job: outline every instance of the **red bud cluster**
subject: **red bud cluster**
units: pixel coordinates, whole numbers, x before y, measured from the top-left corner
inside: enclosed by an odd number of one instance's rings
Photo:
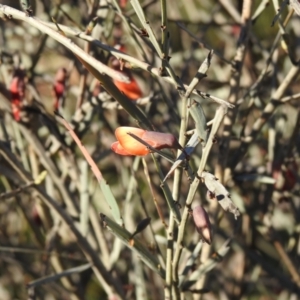
[[[26,87],[25,80],[25,75],[23,71],[21,70],[17,70],[14,75],[10,85],[11,101],[12,113],[15,120],[19,122],[21,119],[21,112],[25,95],[25,85]]]
[[[55,76],[55,79],[53,87],[54,97],[55,98],[54,107],[55,111],[56,109],[57,111],[62,104],[63,98],[65,91],[65,87],[67,76],[67,70],[64,68],[60,68],[57,72]]]
[[[297,182],[297,172],[298,168],[296,162],[286,164],[278,165],[277,164],[274,168],[272,174],[273,177],[276,181],[274,185],[274,189],[281,191],[290,191],[294,187]]]

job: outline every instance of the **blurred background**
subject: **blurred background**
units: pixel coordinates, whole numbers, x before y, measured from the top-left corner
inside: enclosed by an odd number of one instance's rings
[[[111,145],[116,139],[113,132],[120,126],[139,126],[95,77],[91,75],[71,51],[31,24],[5,14],[0,10],[0,33],[0,263],[0,299],[119,299],[105,285],[107,277],[101,282],[93,272],[83,246],[74,231],[45,199],[52,199],[67,215],[114,279],[120,283],[126,299],[164,299],[164,279],[141,262],[136,254],[101,224],[100,212],[110,216],[111,212],[97,181],[81,152],[53,112],[57,109],[70,124],[94,160],[117,201],[126,229],[132,233],[145,217],[151,217],[151,225],[136,236],[153,255],[164,261],[167,247],[166,231],[170,213],[161,184],[161,178],[150,155],[143,157],[121,156],[111,151]],[[188,86],[211,49],[214,53],[207,75],[197,86],[197,90],[232,103],[236,106],[230,109],[219,130],[205,169],[219,178],[241,213],[237,220],[210,199],[204,184],[200,184],[192,206],[202,205],[209,214],[213,236],[211,245],[202,243],[191,216],[187,223],[179,269],[180,274],[194,250],[198,249],[181,292],[181,299],[292,299],[298,299],[300,288],[300,238],[299,153],[300,149],[299,106],[300,17],[291,5],[283,5],[279,15],[280,1],[249,1],[206,0],[165,1],[145,0],[140,3],[160,46],[162,37],[161,4],[166,2],[169,60],[174,73]],[[114,79],[114,85],[136,106],[143,111],[155,130],[179,136],[182,105],[179,89],[168,81],[161,62],[150,39],[146,35],[130,1],[97,0],[57,1],[32,0],[25,10],[28,15],[49,23],[97,60],[130,77],[130,88]],[[75,35],[80,32],[155,68],[153,72],[147,66],[116,58],[111,51]],[[208,122],[213,119],[219,104],[196,93],[190,97],[200,103]],[[182,213],[190,187],[188,177],[183,173],[180,184],[178,200]],[[202,148],[199,144],[189,159],[195,173],[202,157]],[[164,158],[156,157],[164,177],[170,169],[172,164]],[[19,1],[2,1],[0,3],[21,10]],[[187,130],[195,129],[195,122],[190,117]],[[172,189],[174,179],[172,174],[165,183]],[[221,250],[227,240],[231,244],[223,254]],[[43,179],[38,180],[43,170],[48,172]],[[196,279],[189,281],[191,274],[198,274]],[[93,19],[93,28],[89,31],[88,26]],[[167,150],[175,158],[175,151]],[[248,7],[250,18],[245,18]],[[178,228],[173,231],[176,240]]]

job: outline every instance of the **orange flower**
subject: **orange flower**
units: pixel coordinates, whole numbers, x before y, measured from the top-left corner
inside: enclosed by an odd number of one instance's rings
[[[114,83],[121,92],[125,94],[128,98],[132,100],[136,100],[142,97],[143,95],[142,91],[141,90],[136,81],[129,71],[118,71],[129,77],[130,82],[129,83],[123,82],[117,80],[113,80]]]
[[[172,134],[148,131],[142,129],[131,127],[120,127],[115,130],[115,135],[118,141],[112,144],[111,149],[116,153],[122,155],[129,155],[144,156],[150,153],[151,151],[147,146],[141,143],[133,137],[129,135],[129,132],[133,134],[144,141],[152,147],[159,150],[159,149],[168,148],[182,149],[177,140]]]
[[[143,93],[136,80],[133,76],[132,73],[129,68],[126,68],[126,64],[123,62],[114,57],[112,57],[110,63],[112,68],[125,75],[129,78],[130,82],[128,83],[119,81],[114,79],[113,81],[114,83],[121,92],[125,94],[128,98],[134,101],[142,97]],[[123,45],[115,45],[114,47],[120,51],[121,51],[125,53],[127,48]]]

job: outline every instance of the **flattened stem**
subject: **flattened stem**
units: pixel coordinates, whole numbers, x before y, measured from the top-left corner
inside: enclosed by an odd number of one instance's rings
[[[193,101],[189,108],[190,113],[195,122],[195,128],[200,140],[203,147],[205,147],[207,139],[206,120],[206,118],[202,108],[199,102],[198,102],[194,100]]]

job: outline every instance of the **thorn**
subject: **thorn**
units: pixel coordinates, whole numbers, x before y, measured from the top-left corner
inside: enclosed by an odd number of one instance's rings
[[[177,205],[177,206],[180,210],[182,207],[180,203],[178,201],[174,201],[175,205]]]
[[[105,215],[101,213],[100,212],[100,216],[102,223],[103,227],[106,228],[107,226],[107,224],[105,218],[106,220],[106,215]]]
[[[216,198],[216,197],[215,193],[212,192],[208,190],[208,198],[211,200],[215,198]]]
[[[195,176],[195,177],[200,180],[202,181],[200,182],[204,182],[204,181],[203,177],[199,176],[197,172]]]
[[[149,35],[146,29],[144,28],[139,29],[141,30],[140,36],[141,35],[142,36],[149,37]]]
[[[29,8],[25,10],[26,16],[31,17],[32,17],[33,13],[33,10],[30,8]]]
[[[54,110],[54,115],[55,115],[63,119],[64,119],[62,115],[57,111],[59,110]]]

